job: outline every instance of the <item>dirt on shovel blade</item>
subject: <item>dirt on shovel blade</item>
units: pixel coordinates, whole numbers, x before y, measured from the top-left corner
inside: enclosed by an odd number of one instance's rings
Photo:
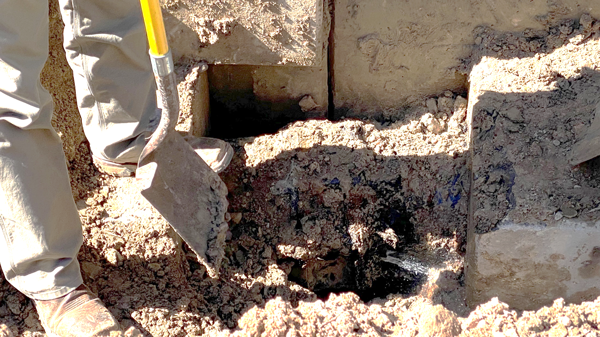
[[[185,140],[177,133],[173,131],[168,133],[159,145],[143,159],[143,164],[137,171],[137,178],[143,186],[141,193],[164,218],[170,223],[173,228],[189,246],[192,251],[197,254],[200,261],[207,269],[208,275],[213,278],[218,278],[221,261],[224,255],[225,238],[228,228],[226,217],[228,204],[226,186],[216,173],[202,160]]]

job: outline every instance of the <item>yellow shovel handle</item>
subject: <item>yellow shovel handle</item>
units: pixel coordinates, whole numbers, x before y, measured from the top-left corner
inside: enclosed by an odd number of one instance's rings
[[[144,20],[151,53],[155,56],[162,56],[167,54],[169,50],[162,14],[159,2],[158,0],[140,0]]]

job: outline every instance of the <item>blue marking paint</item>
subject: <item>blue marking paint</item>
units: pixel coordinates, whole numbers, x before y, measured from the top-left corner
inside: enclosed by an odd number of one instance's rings
[[[447,183],[447,191],[448,195],[445,200],[440,191],[436,191],[434,196],[434,200],[436,205],[440,205],[445,203],[449,203],[451,208],[455,208],[455,207],[462,198],[462,192],[464,189],[461,179],[461,174],[457,174]]]

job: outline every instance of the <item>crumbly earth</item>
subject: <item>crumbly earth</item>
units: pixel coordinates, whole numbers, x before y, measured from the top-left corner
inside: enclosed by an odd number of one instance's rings
[[[214,280],[165,221],[139,194],[139,186],[135,179],[118,179],[99,174],[93,167],[73,101],[73,87],[68,85],[69,74],[60,58],[60,39],[55,35],[51,54],[58,58],[48,66],[44,78],[57,103],[56,125],[62,136],[72,178],[72,186],[83,224],[84,244],[79,255],[84,279],[125,327],[137,327],[144,336],[520,336],[600,336],[600,300],[569,306],[559,299],[553,305],[534,312],[516,312],[494,299],[470,312],[464,303],[463,264],[466,224],[468,180],[466,161],[467,150],[466,99],[449,91],[407,111],[403,119],[383,122],[348,120],[333,122],[318,120],[294,123],[274,134],[230,141],[237,152],[229,168],[220,175],[229,189],[231,221],[220,278]],[[0,278],[0,336],[44,336],[33,304]],[[51,86],[62,78],[68,86]]]
[[[600,63],[600,23],[586,14],[579,20],[568,20],[545,32],[528,31],[521,35],[496,33],[483,29],[476,31],[477,49],[473,56],[474,65],[469,78],[477,84],[472,86],[470,103],[473,113],[473,162],[474,178],[473,183],[474,221],[476,233],[485,233],[495,228],[500,222],[556,224],[563,217],[576,217],[580,221],[592,224],[598,220],[593,210],[600,204],[597,179],[590,179],[596,170],[588,163],[573,168],[569,162],[577,143],[583,139],[594,117],[595,109],[600,101],[600,75],[597,70]]]

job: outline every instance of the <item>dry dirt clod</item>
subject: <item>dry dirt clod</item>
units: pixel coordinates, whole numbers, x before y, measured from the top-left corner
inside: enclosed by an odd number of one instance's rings
[[[423,312],[418,324],[418,337],[449,337],[458,336],[461,332],[460,324],[455,314],[446,309],[441,304],[427,308],[429,309]]]
[[[454,107],[454,101],[455,100],[450,97],[442,97],[438,98],[438,109],[439,111],[444,113],[449,116],[452,112]]]
[[[438,109],[438,103],[436,99],[435,98],[431,98],[426,101],[426,105],[428,110],[431,114],[437,114],[439,110]]]
[[[501,115],[505,117],[511,121],[517,123],[522,123],[526,121],[523,117],[522,111],[516,107],[512,107],[511,109],[505,110],[501,112]]]
[[[434,134],[439,134],[443,132],[444,130],[443,122],[437,119],[433,114],[429,113],[422,116],[420,123],[428,130],[428,131]]]

